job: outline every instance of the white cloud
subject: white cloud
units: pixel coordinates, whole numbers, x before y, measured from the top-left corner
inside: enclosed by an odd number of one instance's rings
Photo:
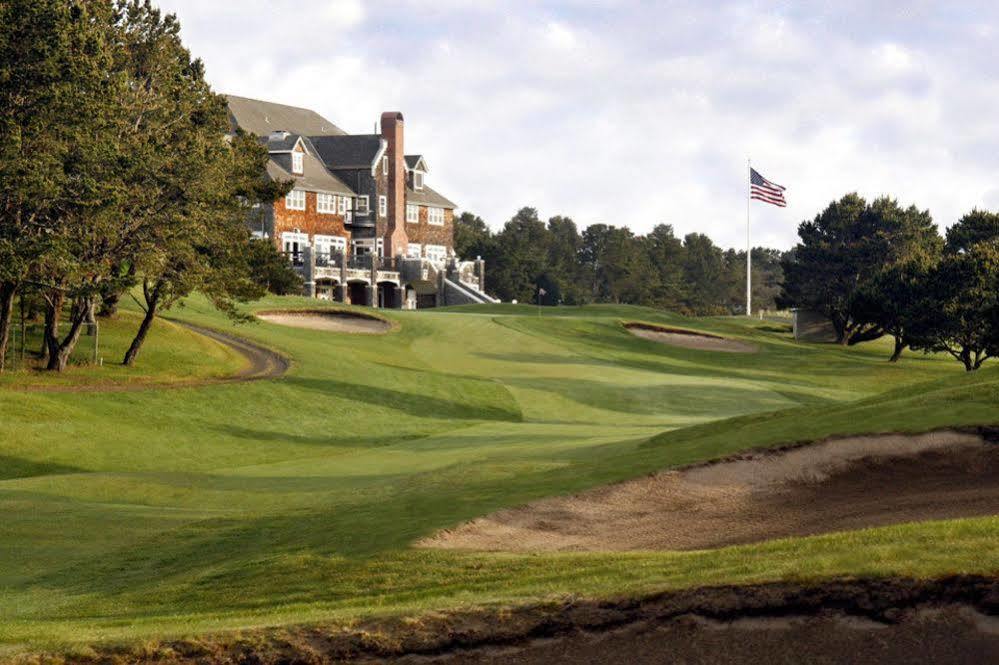
[[[365,17],[365,11],[364,6],[360,0],[326,0],[326,7],[321,15],[335,25],[347,29],[359,26],[363,21]]]
[[[545,39],[548,44],[558,49],[567,50],[574,49],[577,45],[577,39],[575,33],[566,25],[556,21],[552,21],[547,24],[545,32]]]

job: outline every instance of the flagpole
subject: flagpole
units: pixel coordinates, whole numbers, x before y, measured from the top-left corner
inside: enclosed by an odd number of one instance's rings
[[[746,282],[746,316],[750,318],[752,314],[751,301],[751,246],[750,221],[752,174],[751,159],[747,159],[748,170],[747,175],[749,180],[747,194],[747,223],[746,227],[747,233]]]

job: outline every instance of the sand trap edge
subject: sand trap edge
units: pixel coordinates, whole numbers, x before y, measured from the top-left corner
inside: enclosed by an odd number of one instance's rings
[[[556,495],[505,508],[435,531],[411,543],[415,549],[444,549],[458,551],[529,553],[568,551],[606,552],[643,550],[678,551],[762,542],[776,538],[794,538],[828,533],[822,530],[812,533],[786,534],[729,543],[676,548],[652,546],[630,547],[573,545],[571,541],[577,534],[568,531],[560,547],[537,546],[499,547],[489,543],[491,536],[501,535],[508,540],[534,535],[535,527],[516,525],[523,518],[543,520],[557,514],[563,519],[570,516],[566,508],[577,502],[585,504],[579,514],[585,516],[589,509],[604,503],[612,505],[622,498],[628,502],[628,489],[640,488],[646,496],[659,485],[666,486],[676,480],[690,480],[695,486],[744,486],[748,489],[777,497],[790,484],[820,485],[826,477],[857,467],[870,460],[917,459],[923,454],[999,449],[999,426],[958,426],[919,432],[880,432],[867,434],[835,435],[823,438],[749,449],[711,459],[661,469],[630,478],[562,495]],[[792,462],[795,454],[817,455],[816,459]],[[754,473],[734,483],[727,477],[747,471]],[[601,525],[584,521],[577,524],[589,528]],[[959,516],[926,517],[925,519],[954,519]],[[861,524],[845,530],[870,528]],[[546,517],[545,510],[549,508],[557,509]],[[486,532],[476,534],[476,530],[484,528]],[[894,522],[870,526],[885,526]]]
[[[347,334],[378,335],[384,335],[396,330],[400,327],[399,323],[376,315],[363,312],[341,309],[303,308],[305,309],[273,309],[256,311],[252,314],[257,320],[281,326],[309,330]],[[377,329],[360,330],[356,331],[344,330],[326,329],[308,326],[297,326],[272,320],[268,317],[281,317],[318,317],[345,320],[354,319],[379,324]]]
[[[638,321],[621,321],[620,324],[635,337],[663,345],[693,350],[723,353],[759,353],[759,346],[753,343],[696,330],[661,325]]]

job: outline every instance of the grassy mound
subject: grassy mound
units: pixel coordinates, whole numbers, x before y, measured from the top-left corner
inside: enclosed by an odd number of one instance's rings
[[[486,305],[431,312],[380,312],[401,325],[391,335],[331,335],[265,323],[239,327],[235,332],[290,355],[295,366],[284,380],[117,394],[0,392],[2,478],[0,482],[0,654],[108,640],[131,640],[311,621],[347,621],[360,616],[542,600],[567,594],[624,595],[686,586],[854,575],[930,575],[999,572],[999,517],[923,523],[706,551],[515,555],[414,550],[410,543],[433,532],[495,510],[738,451],[843,433],[922,429],[993,421],[999,401],[999,373],[989,369],[968,377],[952,360],[912,355],[893,365],[880,344],[849,349],[795,344],[789,334],[730,319],[691,320],[636,307],[591,307],[538,311],[535,307]],[[631,319],[744,339],[760,348],[755,354],[709,354],[638,339],[619,324]],[[193,323],[225,329],[229,324],[201,301],[177,313]],[[263,310],[315,308],[315,301],[277,297],[258,304]]]
[[[246,366],[245,358],[223,345],[169,321],[160,319],[155,322],[135,365],[130,368],[122,366],[121,362],[139,326],[141,315],[133,309],[123,309],[115,318],[101,319],[98,338],[82,335],[66,371],[60,374],[40,370],[35,355],[41,344],[41,323],[29,326],[25,347],[25,363],[21,363],[19,357],[9,365],[13,370],[0,375],[0,391],[13,390],[77,389],[82,390],[216,379],[234,374]],[[20,351],[19,337],[11,351]],[[95,345],[97,360],[95,364]]]

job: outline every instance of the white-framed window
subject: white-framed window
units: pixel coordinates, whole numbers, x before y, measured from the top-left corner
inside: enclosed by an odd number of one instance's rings
[[[386,154],[382,159],[382,171],[383,175],[388,175],[389,171],[389,160]]]
[[[343,216],[345,221],[352,221],[351,201],[350,197],[345,196],[341,196],[338,198],[339,204],[339,214]]]
[[[292,174],[300,175],[304,173],[304,153],[300,152],[292,152]]]
[[[374,254],[379,257],[383,256],[384,248],[384,241],[381,237],[377,239],[369,238],[351,240],[354,254],[360,256]]]
[[[430,207],[428,210],[428,223],[435,225],[443,225],[445,220],[444,209],[440,208]]]
[[[282,241],[282,248],[288,259],[295,265],[301,265],[303,261],[302,251],[309,246],[309,238],[308,234],[297,232],[284,232],[281,237]]]
[[[357,198],[356,210],[358,214],[367,214],[369,211],[369,195],[362,195]]]
[[[422,172],[418,172],[414,171],[413,176],[413,186],[415,190],[422,190],[424,185],[424,175]]]
[[[326,193],[317,193],[317,212],[321,214],[335,214],[336,210],[335,198],[334,195]]]
[[[408,258],[421,258],[422,254],[422,245],[417,243],[409,243],[407,247],[406,256]]]
[[[388,215],[387,197],[383,195],[380,195],[378,201],[378,214],[383,217]]]
[[[406,204],[406,221],[409,223],[418,223],[419,219],[419,206],[411,204]]]
[[[445,261],[447,256],[447,247],[440,245],[425,245],[425,255],[428,260],[439,262]]]
[[[294,189],[286,195],[285,204],[286,209],[291,210],[306,210],[306,192],[303,190]]]
[[[345,252],[347,244],[346,238],[340,236],[318,235],[314,235],[314,242],[317,255],[327,255],[333,252]]]

